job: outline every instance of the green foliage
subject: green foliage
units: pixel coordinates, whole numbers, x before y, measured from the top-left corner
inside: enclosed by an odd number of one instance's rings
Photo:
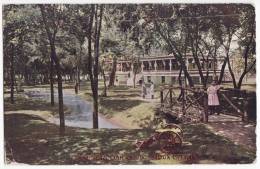
[[[228,45],[230,34],[232,37],[232,44],[238,44],[233,46],[230,52],[239,49],[243,56],[250,40],[250,36],[253,32],[253,39],[249,49],[248,55],[252,58],[255,54],[255,18],[254,7],[250,5],[240,4],[177,4],[109,4],[104,5],[104,14],[100,39],[101,45],[100,51],[102,56],[115,56],[130,60],[135,60],[134,58],[164,53],[168,54],[174,52],[183,57],[185,50],[188,54],[194,46],[199,57],[204,57],[225,56],[223,52]],[[5,5],[3,11],[4,58],[7,63],[10,55],[15,55],[15,66],[20,70],[27,70],[36,74],[43,74],[47,72],[45,68],[49,61],[49,47],[38,5]],[[47,17],[52,32],[59,28],[56,36],[56,47],[58,57],[60,57],[63,71],[67,73],[72,72],[78,67],[86,74],[87,56],[86,44],[88,38],[94,38],[93,35],[88,35],[87,30],[90,22],[89,18],[91,11],[90,5],[67,5],[48,5],[46,6],[50,12]],[[159,29],[167,39],[174,43],[174,50],[160,34],[155,26],[156,21]],[[11,50],[10,46],[11,42],[15,47],[15,51]],[[5,64],[4,69],[8,69],[9,64]],[[32,67],[37,62],[38,67]],[[25,74],[18,70],[16,73]],[[55,13],[51,12],[55,8]]]

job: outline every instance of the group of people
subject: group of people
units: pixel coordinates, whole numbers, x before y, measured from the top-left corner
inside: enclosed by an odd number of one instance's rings
[[[213,80],[213,81],[209,87],[207,89],[208,100],[208,104],[210,112],[210,114],[215,114],[216,112],[219,116],[220,112],[218,110],[218,108],[220,104],[218,96],[218,92],[220,88],[220,84],[219,86],[216,80]],[[143,81],[141,82],[142,86],[142,90],[141,94],[143,98],[147,98],[154,99],[154,83],[151,81],[150,80],[147,84]]]

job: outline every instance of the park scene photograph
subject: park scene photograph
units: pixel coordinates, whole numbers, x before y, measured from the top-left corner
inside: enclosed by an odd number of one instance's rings
[[[2,4],[3,77],[4,165],[108,165],[129,164],[140,165],[169,164],[173,165],[194,164],[253,164],[256,160],[256,36],[255,6],[251,4],[198,4],[194,3],[178,4],[169,3],[155,4],[126,4]]]

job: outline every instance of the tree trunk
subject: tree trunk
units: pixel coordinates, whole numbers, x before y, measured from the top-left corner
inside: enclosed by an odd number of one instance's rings
[[[220,75],[218,80],[218,84],[221,84],[224,76],[226,64],[227,63],[227,59],[226,57],[222,65]]]
[[[91,11],[90,22],[88,30],[88,60],[87,65],[89,77],[91,83],[91,87],[93,96],[92,95],[93,99],[93,128],[97,127],[95,126],[94,125],[94,121],[96,118],[96,117],[94,118],[94,113],[95,115],[94,111],[97,110],[97,106],[96,99],[93,98],[97,95],[94,95],[94,91],[93,76],[92,68],[93,64],[92,59],[92,30],[93,19],[95,10],[95,6],[93,5],[91,5]]]
[[[73,82],[73,71],[70,71],[69,76],[70,76],[70,80],[68,81]]]
[[[87,33],[88,33],[88,67],[87,65],[89,77],[90,79],[93,98],[93,127],[94,129],[98,128],[98,82],[99,56],[99,42],[101,26],[102,18],[102,8],[101,6],[100,13],[100,18],[98,23],[98,5],[91,4],[91,8],[90,21]],[[92,57],[92,27],[94,16],[95,16],[95,29],[94,35],[95,39],[94,48],[94,57],[95,59],[93,64]]]
[[[50,86],[51,100],[51,106],[54,106],[54,86],[53,71],[53,63],[54,65],[53,60],[54,59],[50,58],[51,62],[50,63]]]
[[[223,64],[221,70],[220,76],[218,81],[219,85],[222,81],[222,79],[224,75],[226,65],[228,62],[228,66],[230,70],[229,54],[230,46],[232,38],[232,33],[229,32],[228,37],[227,45],[225,46],[223,43],[224,49],[225,47],[226,56]],[[233,76],[232,79],[234,80]]]
[[[50,30],[50,26],[51,25],[47,24],[46,12],[47,13],[44,5],[40,5],[41,13],[45,28],[48,38],[51,50],[51,58],[55,64],[58,80],[58,91],[59,105],[59,109],[60,127],[60,134],[63,135],[65,131],[65,124],[63,106],[63,99],[62,82],[62,77],[60,65],[59,60],[56,53],[55,44],[55,39],[57,31],[57,27],[52,33]],[[53,22],[53,26],[54,25],[57,23]]]
[[[104,86],[103,92],[102,96],[105,97],[107,97],[107,89],[106,80],[104,68],[104,62],[102,62],[101,73],[102,73]]]
[[[246,74],[243,73],[240,78],[236,87],[238,88],[236,89],[241,89],[242,84],[243,80],[243,78],[244,78]]]
[[[188,79],[188,82],[190,87],[194,87],[194,84],[192,79],[185,65],[183,65],[183,70],[187,79]],[[185,80],[186,82],[186,79]]]
[[[65,121],[64,117],[63,102],[63,97],[62,82],[62,77],[59,70],[58,72],[60,73],[56,73],[58,74],[58,92],[59,104],[59,108],[60,124],[60,133],[63,134],[64,134],[65,130]]]
[[[11,79],[10,86],[10,91],[11,89],[10,95],[10,99],[12,104],[14,104],[14,84],[15,78],[14,63],[14,57],[12,52],[10,56],[11,56],[10,73],[11,77],[10,81]]]
[[[99,125],[98,124],[98,92],[96,88],[94,88],[93,92],[92,90],[93,96],[93,128],[96,129],[97,129]]]
[[[206,83],[202,70],[200,62],[198,56],[198,29],[197,27],[196,36],[195,40],[193,38],[191,34],[190,38],[190,42],[192,51],[193,57],[199,73],[200,77],[202,83],[204,88],[206,87]],[[195,41],[195,47],[194,46],[194,41]]]
[[[78,67],[78,90],[80,90],[80,72],[81,66],[81,62],[82,58],[81,60],[82,54],[82,47],[83,43],[82,45],[81,43],[80,48],[79,60]]]
[[[254,61],[248,69],[245,69],[240,77],[239,81],[237,85],[237,88],[240,89],[241,89],[241,88],[243,81],[243,80],[245,76],[253,67],[256,63],[256,60],[254,60]]]
[[[110,75],[109,83],[108,87],[110,87],[114,86],[115,76],[116,76],[117,62],[117,57],[115,56],[114,55],[112,65],[112,69]]]
[[[94,77],[94,84],[92,89],[93,97],[94,101],[93,99],[93,128],[98,128],[99,124],[98,126],[98,82],[99,64],[99,44],[101,29],[102,21],[103,7],[104,6],[100,5],[99,20],[98,19],[98,4],[96,8],[95,23],[95,36],[94,53],[95,57],[94,68],[94,73],[93,71]]]
[[[232,69],[230,61],[229,56],[227,56],[227,60],[228,66],[229,71],[232,78],[233,87],[236,88],[237,88],[237,86],[235,76]]]
[[[256,62],[256,60],[252,63],[250,67],[248,69],[248,56],[250,48],[251,43],[252,44],[254,33],[252,32],[251,36],[246,48],[244,56],[244,70],[242,74],[239,79],[237,86],[238,89],[240,89],[242,85],[243,80],[245,76],[253,67]]]
[[[181,67],[179,73],[178,77],[178,81],[180,88],[182,85],[181,75],[182,73],[182,69]]]
[[[193,56],[196,66],[197,66],[201,81],[203,85],[203,87],[206,87],[206,82],[202,71],[200,62],[198,58],[197,53],[193,51]]]
[[[78,65],[77,68],[77,81],[78,87],[77,85],[79,91],[80,89],[80,70]]]
[[[26,66],[25,65],[24,72],[24,77],[25,83],[26,85],[30,85],[29,80],[28,71]]]
[[[179,75],[178,74],[178,79],[179,87],[183,87],[181,76],[182,72],[182,68],[180,68]],[[179,95],[177,100],[180,100],[183,95],[183,91],[181,88],[181,91]],[[186,80],[186,79],[185,78],[185,80]]]
[[[63,102],[63,96],[62,81],[62,77],[61,72],[60,65],[57,59],[58,59],[57,57],[55,48],[54,44],[51,45],[52,59],[54,60],[56,59],[55,65],[57,74],[58,88],[58,94],[59,110],[60,126],[60,134],[62,134],[63,135],[65,131],[65,121],[64,117]]]
[[[133,82],[133,86],[135,89],[136,85],[136,72],[132,72],[134,73]]]

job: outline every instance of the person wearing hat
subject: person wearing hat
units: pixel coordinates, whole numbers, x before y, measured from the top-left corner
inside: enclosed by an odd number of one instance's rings
[[[215,79],[210,86],[209,86],[207,90],[208,98],[208,102],[209,110],[212,112],[209,114],[214,114],[219,106],[220,105],[218,95],[217,93],[220,88],[220,85],[218,85]],[[217,113],[218,113],[219,116],[219,110]]]

